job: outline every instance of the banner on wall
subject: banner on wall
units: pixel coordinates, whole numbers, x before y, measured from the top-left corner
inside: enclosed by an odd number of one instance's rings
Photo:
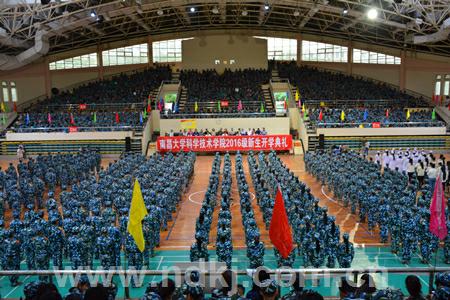
[[[197,127],[196,120],[194,119],[187,119],[183,120],[180,120],[180,128],[183,129],[196,129]]]
[[[78,132],[78,128],[75,126],[70,126],[69,129],[69,133]]]
[[[271,150],[280,151],[290,150],[292,147],[292,135],[268,135],[266,136],[220,136],[184,137],[159,137],[157,140],[157,150],[161,152],[177,152],[184,151],[205,152],[228,151],[267,151]]]
[[[229,102],[224,100],[223,100],[220,102],[222,107],[228,107],[229,106]]]
[[[373,122],[372,124],[372,128],[380,128],[380,122]]]
[[[80,104],[79,107],[80,110],[86,110],[87,108],[87,104]]]

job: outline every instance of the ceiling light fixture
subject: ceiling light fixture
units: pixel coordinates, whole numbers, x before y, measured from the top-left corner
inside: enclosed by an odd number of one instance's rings
[[[367,13],[367,17],[371,20],[372,20],[376,19],[378,15],[378,11],[374,8],[370,8],[372,9],[369,9]]]
[[[242,16],[247,16],[248,15],[248,11],[244,8],[244,9],[241,13]]]
[[[217,6],[216,6],[211,10],[213,14],[218,14],[219,12],[219,10]]]
[[[98,16],[97,15],[95,11],[93,10],[91,10],[90,15],[93,19],[94,18]]]
[[[344,15],[348,15],[348,11],[349,13],[348,9],[343,9],[342,14],[342,15],[346,16]]]
[[[160,16],[161,16],[165,13],[164,12],[162,9],[158,9],[160,10],[157,10],[157,14]]]
[[[299,10],[295,10],[293,14],[295,17],[298,17],[300,14]]]
[[[196,11],[195,7],[191,7],[190,10],[191,13],[194,13]]]

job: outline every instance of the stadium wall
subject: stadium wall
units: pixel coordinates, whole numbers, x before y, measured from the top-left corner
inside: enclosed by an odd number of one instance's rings
[[[365,76],[390,83],[428,96],[432,95],[436,74],[448,74],[450,70],[450,61],[448,57],[410,51],[402,51],[398,49],[343,40],[325,36],[320,36],[262,30],[233,30],[234,44],[237,45],[253,36],[269,36],[291,38],[295,38],[299,41],[307,40],[331,43],[365,50],[376,51],[402,57],[403,66],[336,63],[298,62],[305,64]],[[113,42],[93,47],[80,49],[54,54],[22,68],[8,72],[1,72],[0,80],[15,81],[18,89],[19,104],[45,94],[50,95],[51,87],[66,88],[86,80],[101,78],[105,76],[131,70],[141,69],[151,65],[151,61],[147,64],[118,66],[110,67],[53,71],[48,70],[48,62],[98,51],[146,42],[170,39],[205,36],[221,36],[224,43],[228,43],[230,36],[230,30],[207,30],[199,32],[200,31],[181,32],[156,36],[137,38],[124,41]],[[181,63],[171,63],[175,69],[184,67],[186,60]],[[208,47],[199,48],[197,55],[204,55]],[[402,67],[404,75],[402,77]]]
[[[224,118],[202,119],[195,119],[197,129],[216,129],[216,131],[221,128],[231,129],[246,128],[244,129],[253,128],[265,128],[269,134],[289,134],[290,130],[289,117],[275,117],[273,118]],[[160,130],[161,136],[163,136],[171,131],[178,132],[181,128],[181,119],[160,119]]]
[[[215,69],[220,73],[227,68],[234,70],[248,68],[261,68],[266,69],[268,64],[267,55],[267,41],[263,39],[259,39],[246,36],[231,35],[227,36],[219,35],[203,36],[189,40],[183,40],[182,45],[183,69]],[[231,64],[230,60],[234,60],[235,64]],[[218,65],[214,62],[218,60]]]
[[[422,136],[431,135],[446,135],[446,127],[399,127],[395,128],[394,127],[390,128],[317,128],[317,135],[322,134],[326,136],[401,136],[411,136],[424,135]]]

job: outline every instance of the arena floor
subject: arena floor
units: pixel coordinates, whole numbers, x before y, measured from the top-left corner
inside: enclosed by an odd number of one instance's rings
[[[322,189],[321,185],[312,177],[305,172],[303,160],[303,156],[281,155],[282,159],[297,176],[310,187],[313,194],[320,199],[320,205],[328,207],[330,215],[336,215],[336,222],[341,228],[341,232],[348,232],[352,241],[355,245],[356,254],[352,267],[358,268],[379,267],[432,267],[421,263],[419,256],[414,256],[409,265],[403,265],[397,255],[391,253],[389,247],[379,243],[378,234],[369,232],[366,224],[358,222],[356,216],[350,214],[349,209],[342,206],[326,188]],[[194,174],[193,178],[184,195],[177,212],[170,223],[167,231],[161,233],[161,244],[151,262],[150,268],[154,270],[162,270],[177,263],[189,261],[189,249],[193,239],[195,228],[195,221],[198,215],[208,182],[213,156],[197,156]],[[232,237],[234,249],[233,260],[233,267],[237,269],[244,269],[249,265],[244,249],[245,243],[236,182],[233,171]],[[276,260],[270,247],[269,235],[263,224],[262,215],[255,200],[253,204],[255,215],[261,234],[261,238],[267,246],[265,258],[266,266],[276,268]],[[9,285],[8,277],[0,277],[0,294],[5,298],[18,298],[23,295],[23,285],[12,289]],[[390,275],[387,280],[385,276],[376,276],[375,281],[379,287],[387,286],[404,287],[404,275]],[[213,216],[212,229],[210,235],[210,248],[211,260],[215,260],[215,253],[214,246],[216,236],[217,218],[219,208],[217,206]],[[328,287],[316,287],[324,296],[338,296],[337,280],[332,280]],[[136,297],[142,296],[148,282],[158,280],[158,276],[147,276],[144,281],[144,287],[131,289],[131,297]],[[244,155],[244,166],[249,184],[250,192],[254,192],[248,168],[246,157]],[[443,262],[443,255],[441,250],[436,260],[436,266],[446,266]],[[425,276],[421,278],[424,291],[428,290],[428,277]],[[0,164],[4,171],[11,159],[1,159]],[[36,279],[32,277],[24,277],[19,280],[26,283]],[[115,158],[105,158],[102,163],[105,166]],[[61,291],[66,292],[71,285],[67,283]],[[124,289],[119,287],[119,297],[123,297]],[[300,262],[296,261],[293,267],[300,267]],[[234,172],[234,157],[232,157],[233,168]],[[307,281],[309,288],[312,283]],[[244,276],[238,279],[244,281]],[[26,264],[21,262],[24,269]],[[7,213],[8,220],[11,213]]]

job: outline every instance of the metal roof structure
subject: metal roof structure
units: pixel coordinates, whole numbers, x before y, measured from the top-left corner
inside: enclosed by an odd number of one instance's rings
[[[45,55],[104,43],[145,36],[190,31],[221,29],[231,30],[242,29],[265,30],[320,35],[397,48],[426,52],[441,55],[450,56],[450,0],[262,0],[258,1],[232,0],[89,0],[0,0],[0,69],[11,69]],[[378,14],[374,19],[368,19],[367,12],[374,7]],[[7,67],[1,67],[2,60],[15,60]]]

